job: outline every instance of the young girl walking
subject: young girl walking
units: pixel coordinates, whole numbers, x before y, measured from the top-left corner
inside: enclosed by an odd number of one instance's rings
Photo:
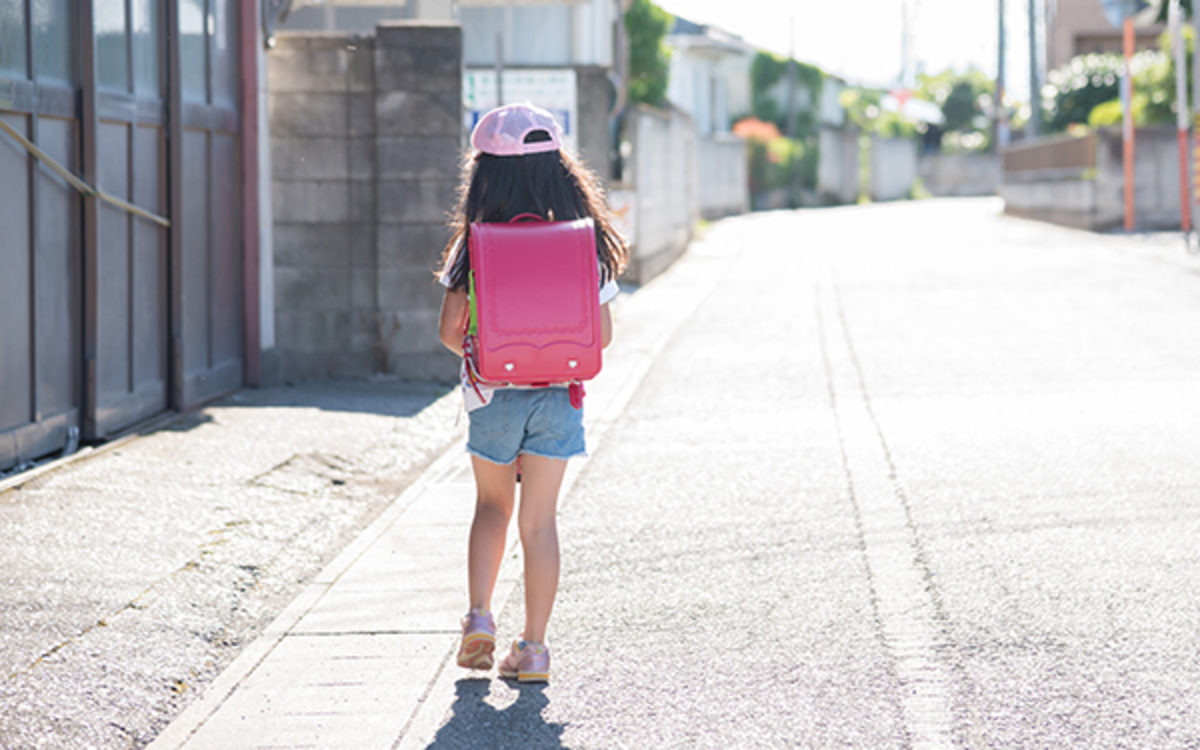
[[[462,621],[463,634],[457,664],[468,669],[490,669],[494,664],[495,626],[490,610],[492,595],[506,545],[506,532],[514,509],[518,473],[521,486],[518,525],[524,554],[525,628],[501,662],[498,674],[524,682],[548,682],[550,661],[545,635],[559,581],[559,550],[556,526],[556,503],[568,458],[586,453],[581,409],[572,405],[567,387],[494,387],[471,381],[465,361],[462,370],[464,400],[469,418],[468,444],[477,491],[476,509],[468,540],[469,609]],[[612,325],[608,304],[618,293],[616,280],[627,258],[627,246],[613,226],[598,179],[561,147],[561,128],[549,112],[526,103],[499,107],[481,117],[470,138],[475,153],[466,164],[452,221],[453,234],[443,253],[439,278],[445,289],[439,324],[440,340],[460,357],[469,309],[467,286],[470,260],[467,248],[471,222],[506,222],[525,212],[553,221],[592,218],[596,231],[597,260],[600,270],[601,337],[604,347],[611,341]]]

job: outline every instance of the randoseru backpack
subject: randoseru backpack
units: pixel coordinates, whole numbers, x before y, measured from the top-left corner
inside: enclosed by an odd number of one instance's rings
[[[491,383],[535,386],[579,382],[594,377],[601,369],[601,335],[599,301],[599,275],[593,222],[590,218],[549,222],[533,214],[523,214],[506,223],[471,223],[468,247],[471,269],[469,284],[470,310],[464,347],[472,377]]]

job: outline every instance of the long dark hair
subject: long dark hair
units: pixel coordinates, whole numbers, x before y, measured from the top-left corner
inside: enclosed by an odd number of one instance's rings
[[[497,156],[481,153],[465,160],[457,204],[451,218],[452,235],[442,253],[439,274],[448,273],[450,289],[461,289],[466,287],[470,262],[467,250],[471,222],[505,222],[522,213],[534,213],[548,220],[570,220],[590,217],[595,225],[597,254],[603,282],[616,278],[623,271],[628,255],[628,244],[614,227],[599,180],[593,172],[561,149],[521,156]],[[534,131],[527,136],[526,141],[547,140],[545,132]]]

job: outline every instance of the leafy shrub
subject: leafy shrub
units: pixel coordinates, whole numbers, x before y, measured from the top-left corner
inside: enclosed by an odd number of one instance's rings
[[[749,172],[750,190],[754,195],[777,189],[786,189],[795,194],[801,189],[815,189],[817,174],[817,149],[801,139],[790,139],[782,135],[775,124],[750,116],[736,123],[733,128],[734,134],[746,139],[749,146]]]
[[[1048,129],[1054,131],[1063,131],[1072,123],[1086,123],[1090,114],[1095,107],[1119,96],[1119,83],[1123,62],[1119,54],[1088,54],[1075,57],[1063,67],[1048,74],[1048,83],[1043,89],[1043,111]]]
[[[668,83],[670,52],[663,41],[670,27],[673,17],[650,0],[633,0],[632,5],[623,17],[628,37],[630,59],[627,88],[629,100],[656,106],[662,104],[665,99]]]
[[[1066,66],[1049,74],[1049,83],[1042,93],[1048,128],[1054,131],[1064,130],[1071,124],[1086,123],[1096,128],[1121,122],[1120,78],[1123,67],[1123,56],[1112,53],[1085,55],[1074,58]],[[1168,125],[1175,122],[1175,77],[1173,57],[1169,53],[1170,45],[1164,42],[1164,51],[1147,50],[1137,53],[1132,59],[1134,97],[1132,104],[1135,124],[1139,126]]]

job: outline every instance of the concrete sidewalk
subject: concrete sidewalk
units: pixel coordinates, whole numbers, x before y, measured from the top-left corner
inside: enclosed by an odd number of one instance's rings
[[[431,742],[455,697],[455,681],[466,674],[452,663],[459,635],[458,620],[465,608],[466,543],[475,494],[468,457],[457,440],[368,528],[311,582],[281,615],[152,743],[151,748],[351,747],[360,749],[424,747]],[[604,373],[588,387],[586,424],[590,451],[594,452],[675,330],[715,287],[728,258],[706,253],[706,243],[697,243],[672,270],[633,295],[621,297],[616,309],[617,341],[607,352]],[[517,584],[521,568],[515,532],[493,601],[499,612]],[[585,458],[570,463],[562,494],[564,499],[588,462]],[[731,221],[715,231],[735,231]],[[516,634],[498,633],[501,644]]]

